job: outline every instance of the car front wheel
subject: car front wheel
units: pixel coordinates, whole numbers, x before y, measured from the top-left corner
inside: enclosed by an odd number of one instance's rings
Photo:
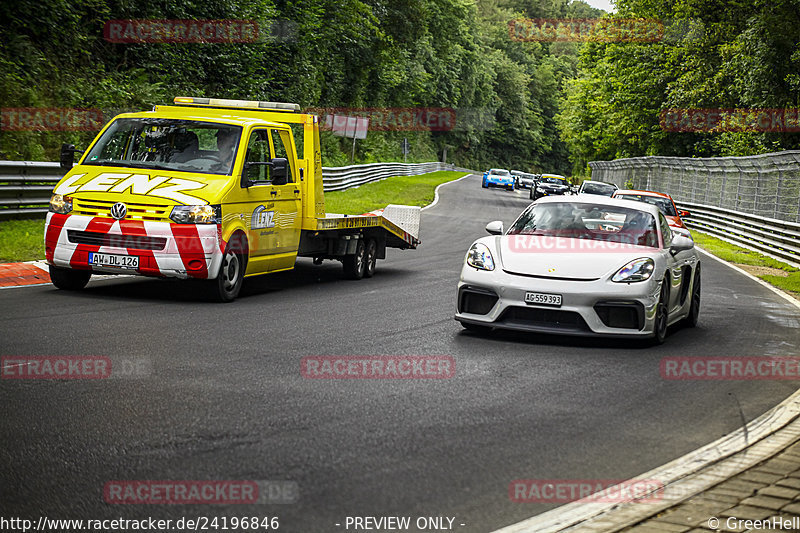
[[[654,322],[654,329],[653,340],[654,344],[663,344],[666,338],[668,326],[668,313],[669,291],[669,284],[667,279],[665,278],[662,282],[660,294],[658,302],[656,305],[656,314]]]
[[[701,302],[701,274],[700,265],[699,262],[695,269],[690,308],[689,314],[684,320],[684,324],[689,327],[696,327],[699,319],[700,306]]]

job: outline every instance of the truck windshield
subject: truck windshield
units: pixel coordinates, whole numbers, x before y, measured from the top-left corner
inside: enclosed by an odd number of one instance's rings
[[[208,122],[152,118],[140,119],[121,118],[114,121],[88,153],[83,164],[208,173],[213,174],[231,174],[235,155],[241,135],[242,127]]]

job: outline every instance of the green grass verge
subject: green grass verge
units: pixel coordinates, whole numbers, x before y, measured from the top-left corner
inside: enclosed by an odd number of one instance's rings
[[[774,272],[759,272],[756,268],[752,273],[761,279],[773,285],[778,288],[791,293],[800,299],[800,270],[780,261],[729,243],[715,237],[695,230],[692,234],[697,245],[721,259],[734,264],[752,267],[760,267],[782,271],[785,275]]]
[[[0,222],[0,262],[17,262],[44,259],[44,218],[34,220],[12,220]]]
[[[336,213],[358,214],[384,207],[390,203],[406,205],[424,206],[433,201],[435,186],[462,177],[464,172],[440,171],[421,175],[395,177],[361,186],[355,189],[326,193],[326,211]],[[0,222],[0,262],[17,262],[44,259],[43,233],[44,229],[44,219],[39,220],[13,220]]]
[[[359,214],[382,208],[389,204],[394,204],[418,206],[425,206],[433,201],[435,188],[442,183],[448,182],[463,176],[465,172],[449,171],[440,171],[414,176],[401,176],[388,178],[377,182],[368,183],[357,188],[331,192],[325,194],[325,206],[327,213]]]

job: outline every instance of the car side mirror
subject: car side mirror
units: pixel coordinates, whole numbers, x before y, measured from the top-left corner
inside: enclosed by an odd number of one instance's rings
[[[682,218],[691,216],[691,214],[689,211],[685,210],[679,210],[678,212],[678,216]]]
[[[275,158],[271,160],[271,180],[273,185],[285,185],[288,181],[288,158]]]
[[[84,153],[81,151],[76,149],[74,144],[65,143],[61,145],[60,158],[60,166],[62,170],[68,171],[73,168],[74,162],[74,153]]]
[[[691,239],[683,235],[673,233],[672,243],[670,247],[670,252],[673,256],[680,252],[690,250],[694,247],[694,241]]]
[[[493,221],[488,223],[485,228],[488,233],[494,235],[502,235],[504,232],[503,224],[502,221]]]

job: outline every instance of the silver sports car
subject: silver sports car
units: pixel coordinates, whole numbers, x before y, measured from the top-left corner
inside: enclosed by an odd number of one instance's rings
[[[671,231],[667,219],[655,206],[633,201],[593,196],[589,197],[545,197],[527,207],[504,233],[501,221],[490,222],[485,229],[493,235],[476,240],[467,253],[458,286],[456,319],[468,330],[481,331],[498,328],[557,334],[650,337],[657,343],[663,342],[669,325],[681,321],[690,326],[696,325],[700,308],[700,260],[692,240]]]

